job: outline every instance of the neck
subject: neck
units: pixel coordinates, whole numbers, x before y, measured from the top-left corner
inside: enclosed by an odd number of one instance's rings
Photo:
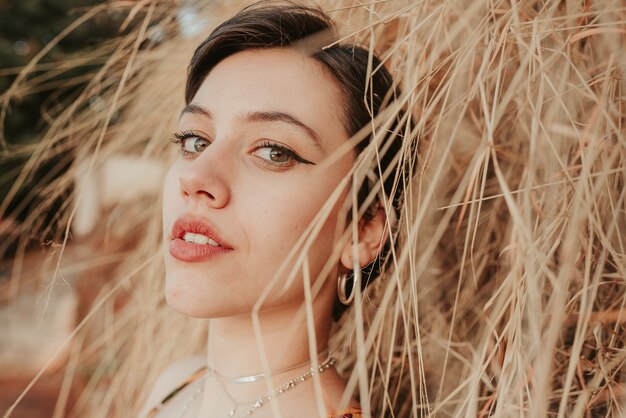
[[[327,348],[331,320],[329,314],[322,316],[323,312],[315,312],[314,339],[310,338],[304,308],[287,306],[275,310],[259,312],[256,321],[252,315],[213,319],[209,320],[209,331],[207,364],[223,376],[236,377],[255,375],[268,372],[272,374],[301,364],[311,359],[310,351],[312,346],[315,358]],[[326,358],[318,358],[320,362]]]

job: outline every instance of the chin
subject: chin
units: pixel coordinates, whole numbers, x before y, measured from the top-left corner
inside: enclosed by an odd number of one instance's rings
[[[182,303],[179,299],[173,299],[166,294],[165,298],[168,305],[174,310],[180,314],[188,317],[197,318],[206,318],[205,314],[207,313],[202,310],[198,309],[193,306],[189,304]]]
[[[182,288],[171,281],[167,280],[165,292],[165,298],[168,305],[177,312],[183,315],[194,318],[205,319],[225,317],[240,315],[245,312],[240,312],[233,306],[222,306],[225,297],[218,298],[221,300],[216,300],[212,298],[199,298],[199,292],[194,292],[189,289]]]

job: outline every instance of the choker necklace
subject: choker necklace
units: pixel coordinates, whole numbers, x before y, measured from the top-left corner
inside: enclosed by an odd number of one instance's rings
[[[251,383],[259,381],[265,378],[266,373],[262,373],[254,375],[245,376],[233,377],[226,376],[222,374],[215,369],[209,369],[215,374],[231,383],[236,384],[247,383]],[[274,371],[273,374],[279,374],[303,367],[311,362],[309,359],[305,361],[296,365]],[[318,354],[318,358],[328,356],[328,349]]]

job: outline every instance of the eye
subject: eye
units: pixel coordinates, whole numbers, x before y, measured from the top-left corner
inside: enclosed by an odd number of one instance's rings
[[[184,139],[183,139],[181,144],[181,148],[184,152],[193,153],[200,153],[209,145],[208,141],[202,138],[194,137],[189,137]]]
[[[310,164],[315,164],[300,157],[292,150],[286,147],[266,140],[260,146],[255,149],[254,154],[260,157],[267,164],[280,167],[290,167],[301,163]]]
[[[180,148],[180,152],[184,158],[190,158],[197,154],[201,153],[205,149],[210,145],[210,141],[198,134],[192,131],[182,131],[182,132],[173,133],[171,141],[174,143],[179,144]]]
[[[257,155],[261,155],[263,158],[272,162],[283,164],[289,162],[292,158],[289,152],[282,148],[277,146],[264,146],[257,149],[258,150],[262,150],[261,152],[257,152]]]

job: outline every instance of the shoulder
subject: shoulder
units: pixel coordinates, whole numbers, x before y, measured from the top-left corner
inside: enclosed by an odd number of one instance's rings
[[[163,370],[158,377],[155,383],[155,388],[159,383],[166,388],[163,389],[172,389],[184,379],[201,367],[206,365],[206,355],[193,355],[195,356],[186,357],[176,361]]]
[[[148,412],[152,408],[156,406],[182,382],[186,378],[200,368],[206,365],[206,356],[198,354],[178,360],[163,369],[155,381],[139,416],[143,418]]]

